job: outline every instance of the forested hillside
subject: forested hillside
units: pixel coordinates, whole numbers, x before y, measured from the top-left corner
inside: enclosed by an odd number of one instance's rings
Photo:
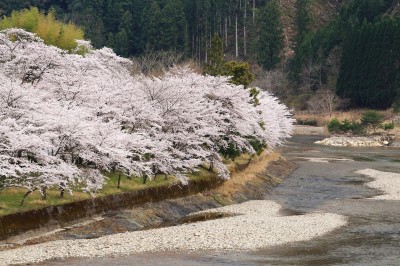
[[[250,48],[249,35],[253,33],[256,17],[256,10],[265,7],[268,1],[262,0],[205,0],[154,0],[150,1],[134,0],[75,0],[71,1],[61,0],[46,1],[40,0],[27,1],[23,0],[16,1],[6,0],[0,6],[2,14],[9,15],[12,11],[32,6],[38,7],[41,11],[46,11],[52,8],[56,11],[57,17],[65,21],[71,21],[84,27],[86,38],[90,39],[95,47],[109,46],[119,54],[125,56],[138,55],[146,51],[163,50],[174,50],[187,53],[185,55],[207,62],[211,39],[216,31],[224,40],[224,48],[235,53],[237,49],[237,55],[243,56],[247,55]]]
[[[212,38],[216,33],[222,41],[224,60],[249,61],[256,76],[255,85],[271,90],[277,95],[297,109],[324,108],[319,105],[321,97],[330,99],[332,107],[359,107],[382,108],[391,107],[398,97],[400,44],[399,0],[153,0],[149,1],[135,0],[3,0],[0,4],[0,14],[9,16],[13,11],[34,6],[43,12],[53,10],[58,18],[66,22],[71,21],[84,28],[86,38],[97,48],[105,46],[111,47],[121,56],[138,56],[159,51],[174,51],[184,57],[193,59],[200,65],[210,64],[210,52],[212,44]]]

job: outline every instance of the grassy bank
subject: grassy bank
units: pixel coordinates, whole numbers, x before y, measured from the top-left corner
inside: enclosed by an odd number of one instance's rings
[[[59,205],[81,200],[87,199],[92,197],[92,195],[76,190],[72,194],[65,193],[63,198],[60,198],[60,191],[56,189],[48,189],[46,195],[46,200],[43,200],[39,191],[35,191],[28,196],[22,206],[20,206],[21,201],[27,191],[26,189],[20,188],[8,188],[0,192],[0,216],[49,206]],[[109,178],[103,188],[96,193],[95,196],[99,197],[121,193],[134,191],[150,187],[155,187],[172,184],[177,180],[172,176],[157,175],[153,180],[147,180],[144,185],[143,178],[127,178],[126,176],[122,176],[120,183],[120,188],[118,188],[119,173],[110,173],[106,175]],[[234,174],[247,165],[250,159],[257,161],[266,155],[262,154],[261,156],[252,156],[248,154],[244,154],[234,160],[225,160],[224,162],[228,167],[230,171]],[[202,168],[199,168],[199,171],[187,175],[190,180],[206,180],[216,175],[215,171],[214,173]]]
[[[23,197],[27,190],[22,188],[7,188],[0,193],[0,216],[23,211],[54,205],[58,205],[86,199],[93,197],[90,194],[79,191],[75,191],[71,194],[65,193],[63,198],[60,198],[60,191],[55,189],[49,189],[46,193],[46,200],[43,200],[39,191],[35,191],[28,196],[22,206],[19,206]],[[124,176],[118,189],[118,174],[108,174],[109,179],[103,188],[94,195],[98,197],[114,194],[138,190],[144,188],[165,185],[173,182],[174,178],[172,177],[165,178],[160,176],[154,180],[148,181],[143,185],[143,178],[134,178],[128,179]],[[200,177],[205,174],[199,173]]]

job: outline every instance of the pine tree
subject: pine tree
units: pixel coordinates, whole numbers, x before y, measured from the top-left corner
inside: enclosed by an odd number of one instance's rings
[[[256,41],[256,55],[258,63],[262,65],[265,68],[269,70],[273,68],[280,62],[282,49],[283,49],[283,32],[280,20],[279,6],[276,0],[272,0],[261,9],[257,17],[257,23],[259,27],[258,37]]]
[[[161,42],[160,47],[164,50],[177,50],[182,51],[184,48],[185,21],[185,17],[182,0],[169,0],[164,7],[161,12],[161,26],[160,30],[161,36]]]
[[[209,59],[209,64],[207,64],[204,68],[204,73],[207,74],[215,76],[220,75],[222,74],[223,70],[224,63],[223,58],[223,46],[222,39],[217,35],[219,34],[215,33],[211,41],[211,47],[209,53],[210,61]]]
[[[215,33],[211,41],[210,56],[210,65],[215,67],[220,66],[223,64],[223,47],[222,40],[217,33]]]
[[[125,29],[122,29],[122,30],[118,32],[115,38],[115,49],[117,54],[121,56],[128,57],[129,55],[129,41],[128,36]]]
[[[132,13],[131,15],[130,11],[126,11],[122,17],[121,20],[119,27],[119,32],[125,31],[127,36],[127,40],[125,44],[126,47],[124,49],[128,50],[127,51],[126,55],[123,56],[127,56],[131,54],[132,54],[133,49],[132,44],[133,39],[132,24]]]
[[[160,31],[160,26],[161,11],[158,4],[155,0],[153,0],[149,6],[146,6],[142,13],[141,20],[142,35],[141,38],[141,46],[140,44],[141,51],[152,50],[161,50],[159,31]]]
[[[106,46],[110,48],[115,49],[115,42],[113,33],[110,32],[107,37]]]
[[[297,30],[294,47],[295,55],[293,69],[291,70],[290,77],[293,82],[298,83],[300,82],[300,74],[302,67],[303,59],[300,50],[304,40],[306,36],[309,31],[309,28],[311,20],[309,9],[309,0],[296,0],[295,6],[296,8],[296,26],[295,24]]]

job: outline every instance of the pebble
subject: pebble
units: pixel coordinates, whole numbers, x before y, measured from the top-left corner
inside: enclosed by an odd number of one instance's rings
[[[366,184],[369,187],[378,189],[384,192],[386,194],[373,197],[373,199],[390,200],[400,200],[400,174],[396,173],[389,172],[385,172],[372,169],[366,169],[362,170],[356,171],[357,174],[361,174],[375,179],[375,180]]]
[[[311,213],[303,215],[289,216],[282,216],[278,213],[281,207],[277,202],[262,200],[260,201],[251,201],[206,211],[207,212],[216,212],[233,213],[237,216],[170,227],[124,233],[106,236],[95,239],[65,240],[44,243],[0,252],[0,265],[36,263],[57,258],[80,257],[101,257],[114,255],[116,256],[144,252],[173,251],[217,250],[235,250],[250,251],[292,242],[309,240],[313,238],[330,232],[347,223],[346,217],[337,214],[325,213]]]
[[[341,137],[333,136],[335,137],[326,138],[320,141],[314,142],[317,144],[332,146],[343,147],[381,147],[389,145],[388,141],[379,137]]]

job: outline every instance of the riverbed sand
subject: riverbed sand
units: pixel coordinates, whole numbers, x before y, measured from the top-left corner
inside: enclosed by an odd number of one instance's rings
[[[54,259],[71,257],[118,256],[142,252],[174,251],[209,250],[221,251],[226,250],[255,250],[271,246],[275,246],[297,241],[303,241],[318,237],[346,224],[347,220],[344,216],[327,213],[311,213],[303,215],[289,216],[282,216],[279,212],[281,206],[274,201],[249,201],[244,203],[213,209],[212,212],[223,212],[237,215],[221,219],[143,231],[138,231],[112,235],[94,239],[56,241],[0,252],[0,265],[19,263],[24,264]]]
[[[363,170],[356,171],[357,174],[361,174],[375,179],[375,180],[366,184],[369,187],[378,189],[384,192],[386,194],[373,197],[373,199],[396,200],[400,200],[400,174],[389,172],[385,172],[372,169],[365,169]]]

